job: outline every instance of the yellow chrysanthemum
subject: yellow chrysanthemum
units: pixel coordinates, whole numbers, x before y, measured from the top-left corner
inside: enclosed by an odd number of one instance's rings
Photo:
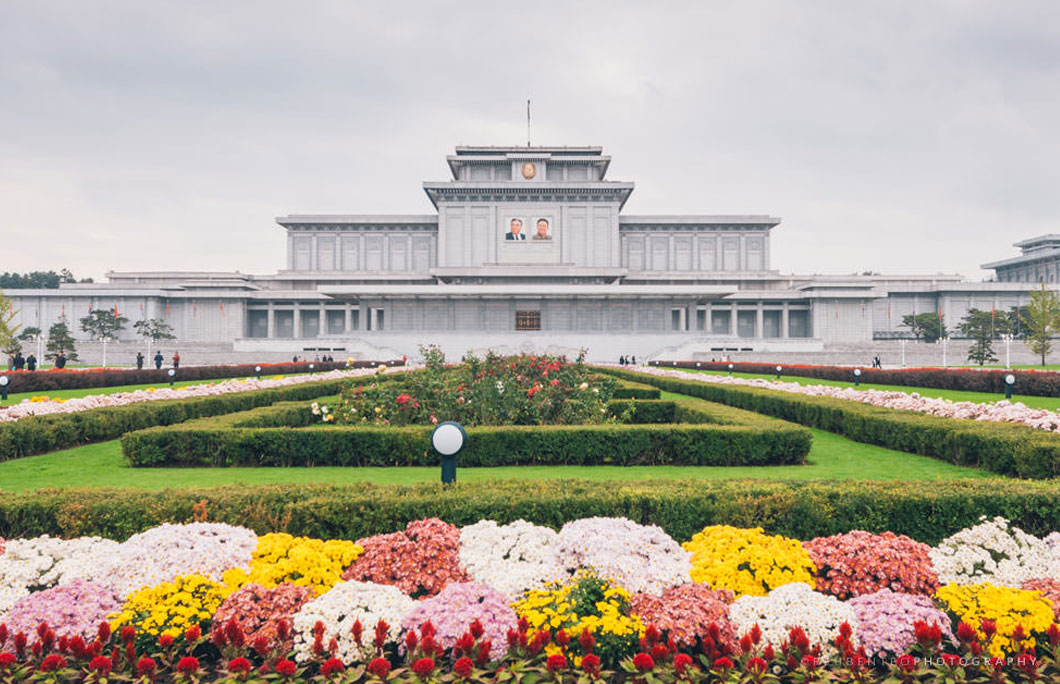
[[[706,527],[681,546],[692,554],[692,566],[691,576],[694,581],[708,584],[715,589],[728,589],[739,595],[763,596],[776,587],[795,582],[804,582],[813,587],[816,568],[802,544],[797,540],[777,535],[769,536],[760,528],[748,529],[720,525]]]
[[[199,575],[188,575],[151,587],[146,587],[129,595],[120,613],[112,616],[111,627],[116,630],[127,624],[135,627],[139,635],[146,635],[155,638],[164,634],[177,637],[184,633],[187,628],[195,624],[207,627],[210,619],[224,599],[223,586]]]
[[[363,548],[350,541],[338,540],[323,540],[304,537],[297,537],[284,533],[274,533],[259,537],[257,549],[253,552],[249,572],[237,567],[225,572],[222,579],[228,594],[249,583],[257,583],[269,588],[285,582],[311,588],[315,595],[323,594],[341,580],[341,574],[363,552]]]
[[[1054,621],[1052,602],[1043,597],[1040,592],[998,586],[988,583],[970,585],[948,584],[939,588],[935,597],[943,603],[947,610],[979,631],[981,637],[985,637],[980,626],[985,619],[996,623],[996,634],[989,643],[988,650],[992,656],[1001,657],[1012,654],[1014,650],[1012,635],[1017,626],[1022,626],[1026,635],[1032,637],[1023,643],[1033,649],[1035,641],[1032,635],[1044,633]]]

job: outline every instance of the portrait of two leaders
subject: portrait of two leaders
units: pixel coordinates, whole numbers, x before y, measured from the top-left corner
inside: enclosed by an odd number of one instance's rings
[[[505,240],[527,240],[526,235],[522,232],[523,224],[522,219],[517,218],[513,218],[510,222],[509,232],[505,236]],[[544,218],[539,218],[536,223],[536,232],[531,239],[536,240],[551,240],[551,235],[549,234],[550,226],[548,219]]]

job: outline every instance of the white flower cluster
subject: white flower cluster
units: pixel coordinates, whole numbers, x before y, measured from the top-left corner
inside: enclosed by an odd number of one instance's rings
[[[988,521],[984,515],[980,524],[962,530],[947,538],[930,551],[930,556],[941,583],[971,584],[989,581],[997,585],[1018,588],[1027,579],[1060,577],[1060,559],[1045,541],[1009,525],[1009,521],[1001,516]]]
[[[801,626],[812,644],[821,643],[826,658],[835,654],[834,639],[838,636],[840,625],[846,621],[854,631],[852,639],[856,643],[859,625],[853,608],[835,597],[816,592],[806,583],[798,582],[780,586],[765,596],[744,595],[729,605],[729,616],[738,634],[746,634],[756,623],[763,632],[763,641],[778,647],[788,639],[791,628]]]
[[[96,537],[85,537],[66,540],[44,536],[21,540],[9,540],[6,544],[6,551],[0,558],[0,613],[8,611],[17,601],[33,592],[78,579],[98,579],[105,575],[103,567],[116,552],[120,545],[116,542]]]
[[[565,524],[559,532],[555,545],[555,558],[560,567],[572,575],[581,567],[594,568],[599,574],[613,580],[632,593],[642,592],[659,595],[665,590],[691,581],[691,554],[683,548],[660,527],[652,525],[640,525],[626,518],[595,517],[577,520]]]
[[[369,660],[373,655],[373,640],[378,620],[384,620],[389,627],[387,641],[395,643],[400,639],[402,620],[415,608],[415,602],[394,586],[352,581],[339,583],[320,597],[304,605],[293,617],[295,660],[303,663],[313,658],[314,626],[319,620],[324,626],[323,647],[327,648],[332,638],[337,640],[339,651],[334,655],[346,663]],[[363,627],[362,647],[358,649],[350,630],[358,619]]]
[[[558,535],[554,530],[521,520],[505,525],[499,525],[493,520],[483,520],[460,530],[460,562],[462,567],[474,580],[488,585],[516,601],[525,591],[536,588],[552,580],[560,579],[563,573],[554,556],[554,548]]]
[[[257,547],[257,535],[250,529],[221,523],[195,523],[174,525],[166,523],[129,537],[109,560],[108,572],[102,580],[123,597],[145,586],[153,586],[186,574],[200,574],[218,582],[226,569],[238,567],[248,570],[252,552]]]

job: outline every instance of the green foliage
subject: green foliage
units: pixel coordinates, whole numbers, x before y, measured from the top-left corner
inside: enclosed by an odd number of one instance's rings
[[[18,336],[18,339],[24,341],[29,341],[34,340],[42,334],[41,328],[31,326],[22,329]]]
[[[176,339],[172,333],[173,327],[161,319],[147,319],[134,322],[133,326],[136,332],[140,337],[154,341]]]
[[[54,271],[34,271],[23,274],[15,272],[5,272],[0,275],[0,288],[17,289],[58,289],[61,283],[74,283],[78,282],[87,283],[94,282],[90,277],[78,281],[68,269],[64,268],[58,274]]]
[[[729,407],[702,402],[638,401],[612,401],[605,409],[612,420],[627,415],[635,424],[608,424],[525,426],[483,426],[467,428],[469,442],[458,458],[459,467],[488,467],[522,465],[787,465],[804,463],[813,435],[800,427]],[[428,445],[432,426],[319,426],[297,430],[314,420],[305,406],[279,405],[243,413],[135,431],[121,437],[123,451],[132,466],[406,466],[436,465],[439,461]]]
[[[199,519],[248,526],[260,534],[277,531],[320,538],[353,539],[403,529],[408,521],[434,516],[463,527],[484,518],[506,523],[521,519],[556,528],[570,520],[595,516],[623,516],[644,524],[658,524],[677,540],[687,540],[707,525],[761,526],[769,533],[807,539],[860,529],[878,533],[889,530],[931,544],[978,521],[980,516],[1003,516],[1032,534],[1042,535],[1060,528],[1060,482],[1031,482],[1011,480],[962,480],[933,483],[929,488],[922,483],[709,481],[589,482],[583,480],[519,481],[399,486],[355,485],[271,485],[153,491],[126,489],[74,490],[67,489],[7,494],[0,501],[0,537],[99,535],[119,540],[164,522],[181,523]]]
[[[1013,327],[1008,317],[1004,315],[998,316],[996,311],[982,311],[971,307],[958,326],[961,334],[974,340],[974,344],[969,350],[967,359],[975,362],[981,366],[989,362],[996,362],[997,358],[992,348],[992,340],[1000,339],[1001,335],[1011,333]]]
[[[564,425],[600,423],[609,419],[605,407],[614,390],[614,380],[606,376],[591,377],[587,368],[580,360],[572,363],[563,357],[545,356],[502,356],[490,351],[482,360],[470,353],[457,365],[447,365],[443,354],[435,347],[424,347],[419,350],[426,360],[426,369],[409,377],[400,384],[361,385],[344,392],[341,405],[333,412],[337,424],[358,425],[429,425],[448,420],[460,421],[465,427],[491,425]]]
[[[17,337],[19,326],[14,323],[14,318],[17,313],[10,299],[0,292],[0,351],[6,354],[13,354],[21,348]]]
[[[935,313],[922,313],[920,314],[912,314],[903,316],[901,326],[910,328],[916,339],[931,343],[945,336],[947,332],[944,323],[944,319],[942,315]]]
[[[1052,348],[1052,339],[1060,329],[1060,296],[1055,291],[1047,290],[1044,284],[1039,289],[1031,293],[1030,302],[1027,308],[1027,318],[1026,323],[1027,333],[1026,344],[1030,351],[1041,357],[1041,365],[1045,365],[1047,356]]]
[[[87,316],[80,318],[80,324],[81,330],[89,334],[92,338],[102,340],[114,340],[118,332],[123,329],[128,321],[126,317],[119,314],[113,309],[90,309]]]
[[[58,321],[50,326],[46,346],[47,351],[46,358],[54,360],[58,352],[62,351],[69,362],[75,362],[79,359],[75,347],[75,341],[70,331],[65,316]]]
[[[840,434],[852,440],[939,459],[956,465],[971,466],[1006,475],[1031,478],[1050,478],[1060,476],[1060,434],[1010,423],[953,419],[870,405],[836,398],[799,395],[768,389],[653,376],[617,369],[607,369],[606,372],[621,378],[655,385],[664,390],[688,395]]]

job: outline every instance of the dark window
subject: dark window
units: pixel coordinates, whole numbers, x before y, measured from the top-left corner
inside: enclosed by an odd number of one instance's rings
[[[534,330],[541,330],[541,312],[538,310],[523,310],[516,311],[515,328],[517,331]]]

